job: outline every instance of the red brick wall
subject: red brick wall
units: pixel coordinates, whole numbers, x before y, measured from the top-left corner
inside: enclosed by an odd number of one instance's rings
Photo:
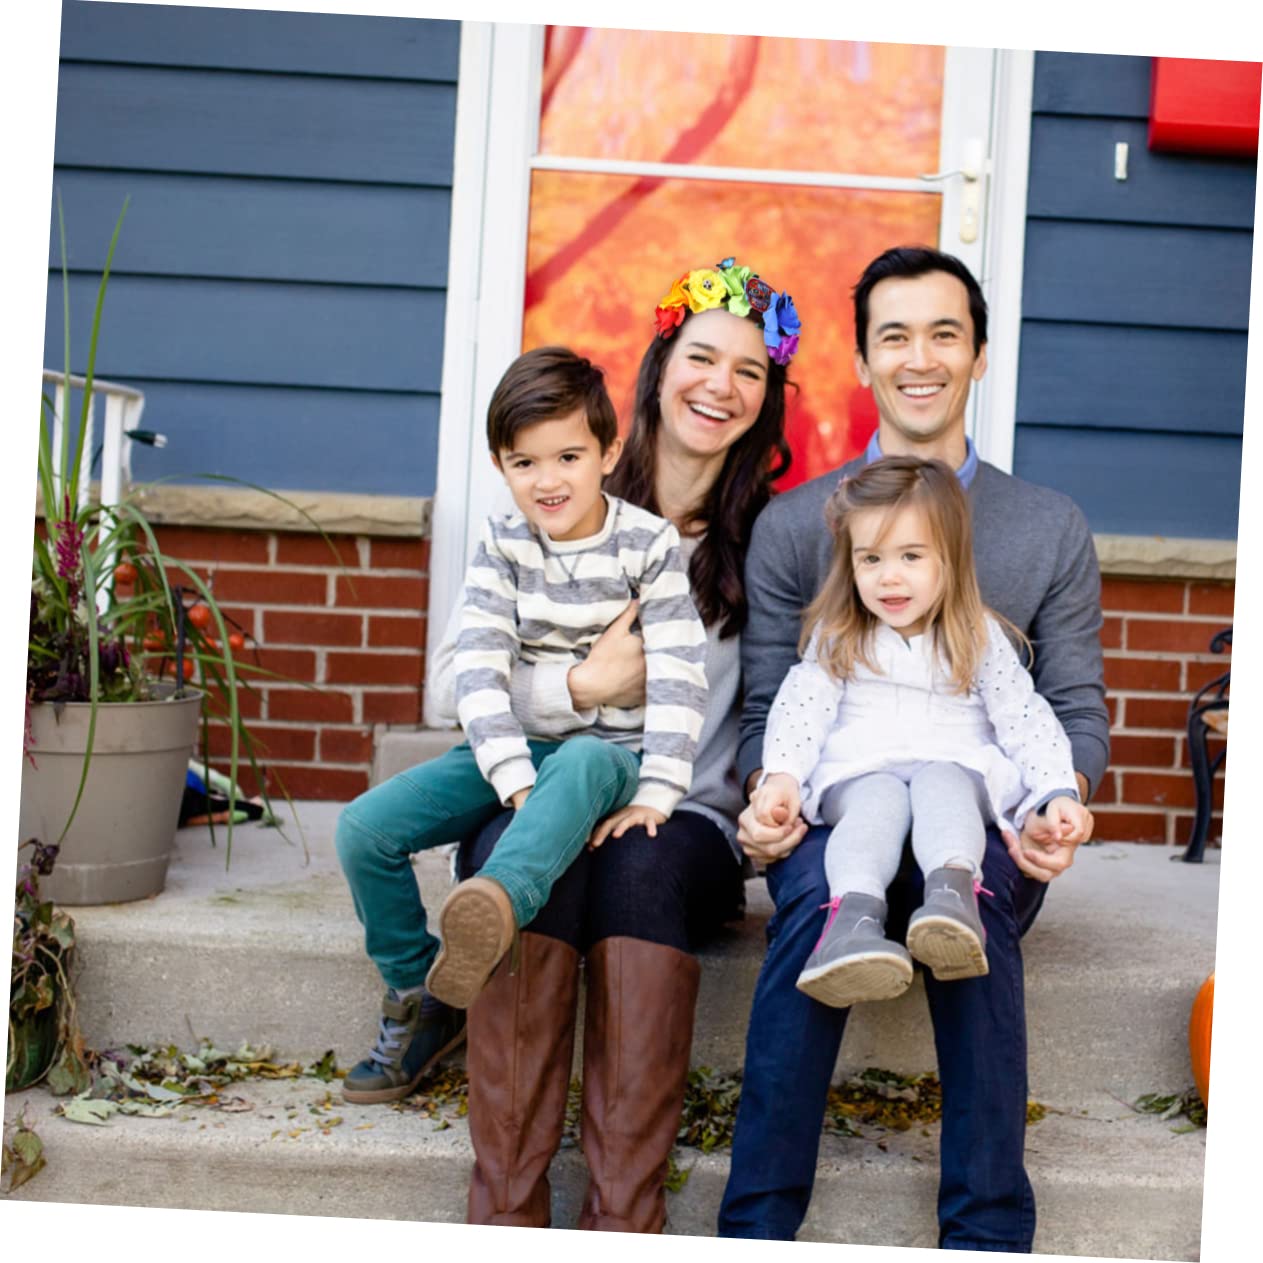
[[[1211,637],[1232,622],[1234,588],[1231,583],[1134,579],[1106,577],[1103,582],[1105,676],[1112,731],[1110,767],[1093,802],[1097,836],[1106,840],[1155,842],[1182,846],[1187,842],[1195,800],[1186,737],[1187,706],[1193,693],[1228,669],[1231,654],[1210,654]],[[1218,842],[1221,831],[1223,775],[1216,776],[1211,839]],[[1222,743],[1211,743],[1212,756]]]
[[[239,704],[258,743],[275,792],[278,776],[292,797],[346,800],[368,788],[374,725],[420,723],[429,562],[429,540],[330,535],[336,554],[321,537],[294,533],[166,527],[157,530],[160,547],[210,580],[221,607],[239,623],[250,639],[238,660],[287,677],[285,681],[251,675],[258,696],[239,690]],[[221,766],[228,751],[227,731],[212,731],[211,752]],[[257,788],[247,771],[239,779],[249,793]]]
[[[424,540],[353,536],[333,536],[337,561],[323,539],[303,534],[169,527],[158,530],[162,548],[212,577],[218,599],[258,643],[244,657],[294,682],[258,681],[258,698],[242,695],[241,704],[265,750],[263,761],[294,797],[346,800],[368,787],[375,724],[420,724],[430,544]],[[1228,656],[1208,653],[1210,638],[1232,620],[1232,583],[1110,578],[1103,580],[1103,641],[1112,732],[1112,763],[1093,802],[1099,838],[1183,845],[1187,838],[1195,802],[1184,726],[1190,694],[1228,667]],[[1217,779],[1211,840],[1219,839],[1223,775]],[[226,737],[216,735],[211,753],[226,753]]]

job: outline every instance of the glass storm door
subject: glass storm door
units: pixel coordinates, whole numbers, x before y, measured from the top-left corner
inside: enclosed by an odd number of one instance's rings
[[[508,503],[485,449],[485,410],[495,383],[519,350],[555,341],[570,345],[605,368],[616,407],[627,422],[637,363],[653,334],[653,308],[682,270],[735,256],[790,292],[804,323],[803,345],[792,366],[788,429],[795,462],[784,487],[829,470],[860,450],[877,421],[871,394],[855,381],[850,290],[866,262],[891,244],[932,243],[964,259],[981,281],[992,311],[987,379],[972,392],[970,427],[982,455],[1007,469],[1011,459],[1033,57],[1030,53],[857,42],[464,22],[462,28],[437,486],[433,503],[429,644],[441,638],[485,514]]]

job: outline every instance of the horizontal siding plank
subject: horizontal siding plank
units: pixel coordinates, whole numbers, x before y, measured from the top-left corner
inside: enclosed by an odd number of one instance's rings
[[[69,263],[73,269],[99,271],[104,265],[111,231],[126,198],[131,198],[114,260],[114,273],[433,287],[446,286],[451,193],[445,189],[93,171],[71,169],[58,171],[54,180],[63,198]],[[50,235],[50,260],[61,261],[55,206]]]
[[[1041,217],[1252,229],[1254,220],[1256,162],[1251,161],[1149,152],[1147,144],[1147,123],[1129,120],[1036,115],[1032,121],[1028,214]],[[1120,181],[1114,178],[1114,149],[1117,142],[1128,143],[1128,179]]]
[[[1035,112],[1115,117],[1148,118],[1151,86],[1151,57],[1057,52],[1038,52],[1035,57],[1032,107]]]
[[[1241,440],[1232,437],[1079,430],[1018,425],[1015,438],[1014,470],[1019,476],[1064,491],[1080,506],[1094,532],[1200,538],[1235,539],[1239,505]]]
[[[1248,324],[1252,233],[1223,229],[1192,229],[1047,220],[1028,220],[1022,314],[1033,319],[1085,321],[1246,331]]]
[[[63,3],[61,54],[62,59],[172,66],[428,80],[455,83],[459,58],[459,21],[154,5],[85,3],[79,0]]]
[[[438,394],[402,394],[222,386],[198,383],[154,382],[131,376],[126,382],[146,392],[144,425],[167,435],[169,445],[159,450],[135,444],[132,459],[133,476],[138,482],[166,478],[179,482],[210,473],[233,477],[280,490],[324,490],[396,495],[430,495],[434,493],[439,409]]]
[[[309,386],[377,390],[438,391],[440,383],[445,299],[441,291],[168,279],[112,276],[106,302],[97,365],[99,376],[125,381],[138,377],[230,383]],[[72,369],[81,372],[98,279],[90,274],[71,274]],[[46,311],[45,364],[62,364],[61,277],[50,274]]]
[[[447,85],[62,63],[59,76],[55,160],[57,165],[448,186],[452,180],[455,88]]]
[[[1020,342],[1017,423],[1082,427],[1182,431],[1241,435],[1243,425],[1247,339],[1244,333],[1048,323],[1024,320]]]

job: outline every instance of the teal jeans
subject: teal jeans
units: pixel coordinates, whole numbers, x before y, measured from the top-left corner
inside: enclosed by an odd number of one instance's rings
[[[482,776],[469,745],[463,743],[441,757],[410,769],[360,795],[341,812],[336,829],[336,847],[366,939],[366,949],[388,986],[401,990],[422,985],[438,949],[438,940],[430,933],[409,858],[420,851],[472,837],[503,808],[493,788]],[[585,734],[562,742],[528,742],[538,778],[527,799],[497,843],[479,875],[496,880],[508,894],[518,928],[526,926],[542,908],[556,882],[580,852],[598,821],[631,802],[639,781],[639,755],[624,747]]]

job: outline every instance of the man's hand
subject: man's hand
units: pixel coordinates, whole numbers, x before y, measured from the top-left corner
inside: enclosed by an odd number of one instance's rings
[[[601,846],[608,836],[619,838],[629,829],[636,826],[643,826],[651,837],[657,837],[657,826],[666,822],[667,816],[656,809],[645,806],[629,805],[607,817],[599,823],[588,842],[588,849],[594,850]]]
[[[585,660],[569,670],[567,680],[572,702],[576,710],[582,711],[602,705],[629,708],[644,705],[646,672],[642,638],[630,630],[638,609],[638,603],[632,600],[618,618],[605,629],[593,645]]]
[[[1028,876],[1047,883],[1060,875],[1072,865],[1076,848],[1080,843],[1090,839],[1094,828],[1093,815],[1087,807],[1067,799],[1054,799],[1053,802],[1069,803],[1081,814],[1068,835],[1059,835],[1059,825],[1055,827],[1048,817],[1048,811],[1042,819],[1033,812],[1027,815],[1020,840],[1007,830],[1002,831],[1010,855],[1019,869]]]
[[[738,843],[752,861],[765,865],[783,858],[792,852],[803,839],[808,827],[799,815],[800,803],[799,788],[795,779],[785,774],[774,774],[758,789],[753,792],[750,803],[738,818]]]

